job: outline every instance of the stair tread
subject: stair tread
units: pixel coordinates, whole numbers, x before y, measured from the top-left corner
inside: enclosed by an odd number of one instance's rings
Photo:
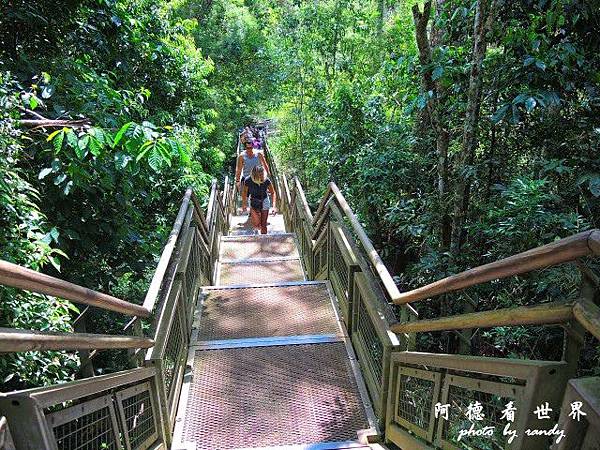
[[[260,337],[329,334],[339,334],[340,330],[327,285],[323,283],[311,283],[277,287],[271,286],[234,289],[212,289],[205,292],[200,312],[197,341],[203,341]]]
[[[220,262],[219,267],[218,286],[237,285],[247,285],[259,283],[272,283],[283,282],[304,281],[305,277],[302,265],[299,259],[294,259],[290,260],[254,261]]]
[[[299,255],[293,235],[285,234],[279,235],[266,235],[265,237],[249,236],[242,236],[238,239],[232,240],[222,240],[221,245],[221,260],[264,258],[283,257],[299,257]]]

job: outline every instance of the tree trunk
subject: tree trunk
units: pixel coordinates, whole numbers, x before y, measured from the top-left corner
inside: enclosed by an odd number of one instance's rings
[[[465,219],[469,204],[466,200],[471,181],[472,175],[468,170],[473,163],[476,148],[478,143],[477,138],[479,116],[481,103],[482,77],[481,69],[487,46],[486,35],[491,27],[494,0],[478,0],[475,18],[473,41],[473,53],[467,97],[467,106],[463,131],[462,150],[458,157],[455,174],[457,179],[454,200],[451,243],[452,254],[456,256],[460,253],[462,242],[461,237]]]
[[[450,246],[450,220],[446,205],[446,194],[448,190],[448,151],[450,136],[445,118],[443,117],[441,104],[445,95],[445,90],[441,83],[434,81],[431,69],[423,72],[421,82],[423,92],[427,95],[431,93],[431,97],[427,100],[426,113],[421,117],[429,119],[436,138],[437,172],[437,180],[436,185],[441,217],[439,232],[441,251],[445,251]],[[421,14],[418,5],[414,5],[412,9],[415,26],[415,34],[419,55],[419,60],[422,67],[430,66],[432,61],[431,46],[439,45],[443,31],[434,25],[431,31],[431,40],[427,34],[427,27],[431,13],[431,1],[426,1]],[[439,18],[444,5],[444,0],[436,0],[436,20]]]
[[[385,15],[386,9],[385,0],[378,0],[378,8],[379,14],[378,18],[377,31],[378,35],[382,35],[383,27],[385,19]]]
[[[454,198],[451,237],[451,253],[455,261],[460,254],[464,239],[464,228],[465,220],[469,207],[470,192],[472,173],[470,169],[473,164],[477,145],[478,126],[481,102],[482,82],[482,65],[487,47],[486,35],[491,28],[494,8],[494,0],[478,0],[476,10],[473,35],[473,52],[467,97],[467,104],[463,131],[462,150],[459,155],[455,170],[456,181]],[[460,341],[459,352],[468,354],[471,350],[470,341],[472,330],[465,330]],[[474,312],[476,306],[466,300],[463,310],[464,313]]]

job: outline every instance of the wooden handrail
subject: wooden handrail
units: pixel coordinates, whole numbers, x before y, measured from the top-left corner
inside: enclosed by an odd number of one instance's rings
[[[308,205],[304,191],[298,178],[296,175],[293,179],[297,192],[299,195],[301,204],[308,219],[309,219],[310,225],[312,225],[313,220],[313,216],[311,211]]]
[[[329,183],[327,187],[325,192],[321,198],[320,202],[314,215],[315,233],[319,227],[318,225],[324,212],[326,208],[327,203],[332,194],[331,183]]]
[[[495,262],[480,266],[440,280],[425,286],[395,296],[392,301],[397,304],[405,304],[433,297],[442,294],[462,289],[492,280],[526,273],[535,270],[575,260],[575,259],[593,254],[600,254],[600,230],[593,229],[557,241]]]
[[[151,339],[133,336],[120,336],[96,334],[78,333],[44,332],[7,328],[0,328],[0,352],[44,351],[49,350],[80,350],[103,349],[128,349],[149,348],[154,345],[154,341]]]
[[[24,390],[10,392],[5,394],[6,397],[17,399],[27,397],[33,398],[41,408],[47,408],[57,404],[78,399],[134,383],[153,377],[157,371],[156,367],[150,366],[146,367],[136,368],[74,381],[67,382],[54,385],[32,388]]]
[[[147,311],[153,311],[159,297],[159,293],[162,285],[180,234],[183,223],[187,214],[188,208],[193,192],[191,188],[188,188],[185,193],[177,216],[171,232],[168,238],[167,243],[163,249],[161,256],[145,298],[143,306]]]
[[[397,298],[400,294],[396,285],[379,254],[373,246],[369,238],[355,215],[348,204],[343,195],[339,190],[335,183],[331,182],[329,186],[330,191],[335,197],[340,208],[349,221],[354,231],[358,237],[363,248],[368,258],[378,275],[387,293],[391,300]],[[413,314],[418,314],[411,308]]]
[[[102,293],[17,265],[0,259],[0,284],[29,291],[61,298],[88,305],[133,316],[146,317],[150,316],[150,311],[143,306],[128,302],[110,295]]]
[[[572,303],[558,302],[553,302],[539,305],[510,308],[504,308],[496,310],[451,316],[434,319],[395,324],[391,326],[391,330],[396,333],[403,333],[426,332],[480,328],[487,328],[499,326],[508,326],[564,323],[570,321],[574,316]]]
[[[214,219],[215,207],[215,203],[217,195],[217,182],[214,178],[211,183],[211,191],[208,204],[207,209],[206,221],[208,226],[209,236],[212,231],[212,223]]]

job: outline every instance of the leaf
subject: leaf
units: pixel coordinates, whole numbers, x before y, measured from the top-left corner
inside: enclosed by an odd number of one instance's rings
[[[537,103],[535,99],[533,97],[529,97],[525,102],[525,106],[528,112],[531,112],[535,107]]]
[[[51,97],[54,93],[55,89],[54,86],[50,86],[52,85],[48,86],[45,86],[42,91],[41,95],[43,99],[47,99]]]
[[[58,176],[54,179],[54,184],[57,185],[61,184],[67,177],[67,175],[66,174],[62,174]]]
[[[127,131],[133,124],[133,122],[128,122],[120,128],[120,129],[115,136],[112,146],[114,148],[117,146]]]
[[[80,312],[80,310],[77,306],[70,302],[66,302],[67,308],[77,314],[81,313]]]
[[[56,130],[47,137],[47,142],[53,141],[51,140],[57,135],[63,131],[64,130]]]
[[[60,133],[54,138],[53,143],[56,155],[57,154],[58,154],[62,148],[65,135],[65,134],[64,130],[60,130]]]
[[[73,181],[68,181],[63,190],[63,192],[65,196],[69,195],[70,192],[73,186]]]
[[[435,68],[432,73],[432,80],[436,80],[440,78],[443,74],[444,72],[444,68],[440,66],[439,66]]]
[[[48,260],[57,271],[60,272],[60,261],[56,258],[52,256],[48,256]]]
[[[99,141],[96,137],[90,136],[89,143],[89,149],[91,153],[95,156],[99,156],[102,152],[102,147]]]
[[[88,145],[90,141],[90,136],[86,135],[77,141],[77,145],[74,147],[75,153],[79,159],[82,159],[86,157],[88,153]]]
[[[494,124],[498,123],[506,114],[511,105],[510,104],[506,104],[500,108],[493,114],[492,119],[491,119]]]
[[[171,141],[177,148],[181,161],[183,164],[188,165],[191,163],[191,159],[188,150],[185,146],[178,143],[174,141]]]
[[[89,144],[90,140],[90,136],[89,135],[85,135],[79,139],[77,145],[80,150],[86,150]]]
[[[67,144],[77,152],[78,146],[78,142],[77,137],[74,131],[73,130],[69,130],[66,134],[67,138]]]
[[[545,71],[546,67],[546,65],[543,61],[537,60],[536,60],[535,64],[537,68],[538,68],[543,71]]]
[[[168,150],[162,142],[157,142],[156,147],[164,161],[164,163],[165,161],[170,168],[171,165],[171,156],[168,151]]]
[[[593,176],[589,181],[589,189],[592,194],[595,197],[600,197],[600,176]]]
[[[140,152],[137,156],[136,158],[136,162],[139,162],[146,154],[149,151],[150,147],[153,143],[152,141],[147,141],[139,148]]]
[[[52,168],[48,167],[50,168],[46,168],[42,169],[38,175],[38,179],[40,180],[43,179],[52,172]]]
[[[163,160],[163,158],[160,153],[156,145],[154,145],[151,152],[148,155],[148,162],[150,166],[154,171],[159,172],[162,166]]]
[[[29,98],[29,105],[32,110],[35,110],[38,105],[39,105],[39,101],[37,97],[35,95],[31,95]]]

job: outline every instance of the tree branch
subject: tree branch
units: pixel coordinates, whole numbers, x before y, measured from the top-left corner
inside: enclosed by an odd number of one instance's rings
[[[20,119],[19,122],[22,126],[29,127],[34,129],[46,127],[49,128],[65,127],[78,128],[85,128],[91,126],[91,120],[86,118],[73,120],[69,119],[49,119],[36,112],[20,106],[19,105],[18,109],[31,116],[35,117],[35,119]]]

